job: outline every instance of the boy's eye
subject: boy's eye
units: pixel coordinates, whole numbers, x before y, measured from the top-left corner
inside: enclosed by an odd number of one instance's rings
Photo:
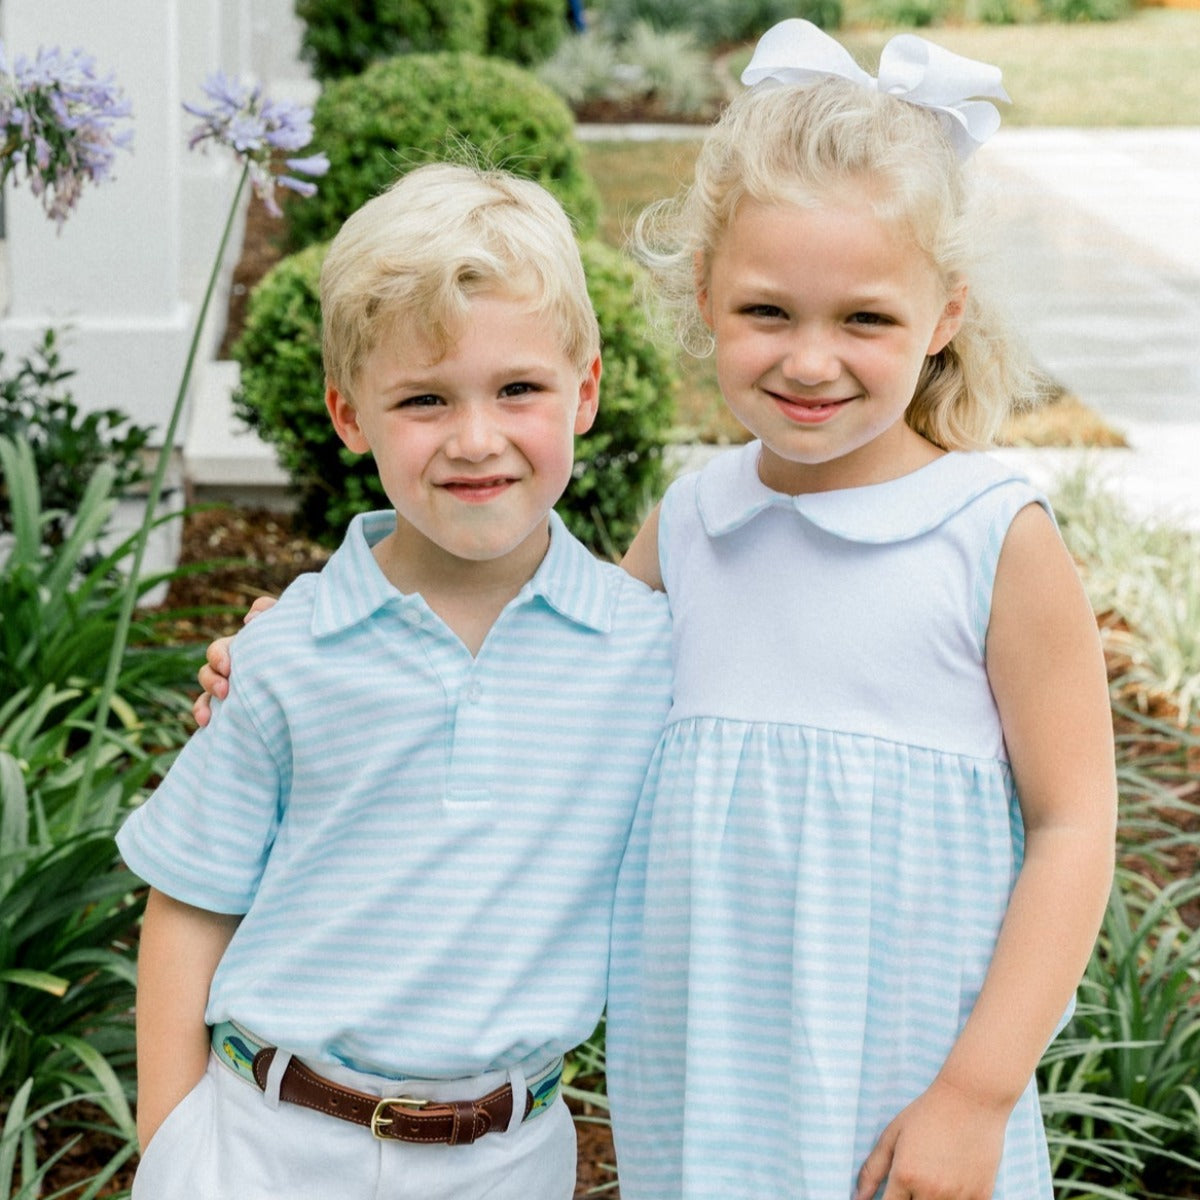
[[[423,394],[404,398],[397,405],[398,408],[414,408],[433,407],[442,403],[441,397],[431,394]]]
[[[500,396],[505,398],[522,396],[539,390],[537,385],[528,381],[517,381],[504,385],[500,390]]]

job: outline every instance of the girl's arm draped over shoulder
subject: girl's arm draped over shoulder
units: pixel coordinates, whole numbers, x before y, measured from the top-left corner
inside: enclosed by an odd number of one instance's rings
[[[207,647],[205,664],[199,669],[197,677],[203,693],[193,702],[193,717],[199,727],[206,727],[211,717],[211,702],[212,698],[223,699],[228,695],[228,682],[231,671],[231,661],[229,651],[233,635],[213,640]],[[243,618],[243,624],[249,623],[276,603],[276,597],[259,596]]]
[[[139,945],[136,1022],[138,1090],[137,1127],[140,1146],[143,1152],[164,1119],[204,1075],[209,1053],[209,1032],[205,1023],[205,1011],[212,977],[240,921],[240,917],[214,913],[187,905],[151,888]]]
[[[1113,733],[1105,667],[1094,617],[1068,553],[1045,512],[1031,505],[1014,518],[999,559],[987,643],[987,672],[999,712],[1025,825],[1025,854],[981,994],[968,1021],[933,1085],[891,1123],[863,1167],[856,1200],[871,1198],[887,1175],[884,1198],[991,1197],[1009,1113],[1028,1083],[1087,965],[1108,898],[1114,867],[1116,796]]]
[[[628,573],[658,591],[664,591],[658,545],[659,516],[661,507],[661,502],[650,513],[622,559],[620,564]]]

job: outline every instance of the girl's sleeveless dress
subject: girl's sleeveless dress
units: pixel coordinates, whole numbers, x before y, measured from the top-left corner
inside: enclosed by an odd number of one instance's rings
[[[992,587],[1002,542],[1016,512],[1041,498],[1023,480],[986,455],[950,453],[913,474],[875,486],[794,497],[771,492],[758,479],[758,443],[723,454],[670,489],[661,509],[660,553],[673,619],[675,689],[672,709],[650,772],[619,886],[609,1001],[609,1072],[622,1200],[849,1200],[858,1170],[885,1126],[933,1080],[977,998],[1023,855],[1023,826],[983,658]],[[1051,1200],[1050,1168],[1036,1092],[1031,1083],[1011,1116],[994,1200]]]

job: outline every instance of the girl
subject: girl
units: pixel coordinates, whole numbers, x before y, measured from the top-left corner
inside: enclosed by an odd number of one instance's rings
[[[1091,949],[1111,883],[1116,789],[1106,679],[1093,616],[1044,503],[1023,480],[979,453],[1028,380],[967,277],[969,233],[960,160],[999,124],[995,108],[970,96],[1004,97],[998,72],[907,36],[888,44],[877,82],[808,22],[787,21],[765,35],[743,80],[755,85],[732,104],[704,143],[693,187],[640,229],[640,241],[665,290],[712,339],[723,397],[756,440],[675,483],[630,550],[625,566],[669,595],[673,617],[674,698],[627,854],[618,896],[609,1000],[609,1081],[625,1200],[847,1200],[1050,1200],[1052,1183],[1032,1072],[1063,1018]]]

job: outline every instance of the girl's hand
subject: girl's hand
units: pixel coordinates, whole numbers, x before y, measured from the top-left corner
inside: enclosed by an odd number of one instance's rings
[[[891,1122],[866,1160],[859,1174],[854,1200],[873,1200],[886,1178],[887,1184],[881,1200],[991,1200],[1002,1152],[1010,1108],[974,1097],[939,1078]]]
[[[230,636],[217,639],[210,643],[206,651],[206,664],[200,668],[197,679],[204,692],[194,701],[192,712],[197,725],[202,728],[208,724],[211,717],[211,698],[224,699],[228,693],[228,684],[231,668],[229,649],[234,637]],[[243,624],[247,624],[274,605],[276,601],[275,597],[263,596],[256,599],[243,619]]]

